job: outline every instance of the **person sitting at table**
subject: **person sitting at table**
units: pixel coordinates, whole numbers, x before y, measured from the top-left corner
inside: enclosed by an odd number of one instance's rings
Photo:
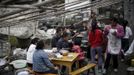
[[[62,37],[58,40],[57,44],[57,48],[58,50],[62,49],[66,48],[64,49],[69,48],[68,37],[68,35],[65,31],[62,35]]]
[[[33,55],[33,71],[35,71],[35,73],[42,74],[58,74],[58,70],[57,72],[58,68],[59,67],[55,67],[50,61],[48,55],[45,51],[43,51],[45,47],[45,44],[44,40],[41,40],[37,43],[36,50]]]
[[[78,56],[79,64],[79,65],[81,68],[84,63],[83,62],[85,58],[84,53],[81,48],[80,46],[81,44],[80,40],[78,43],[78,41],[74,41],[74,43],[72,47],[72,51],[80,54]]]
[[[32,39],[30,44],[27,50],[27,55],[26,59],[27,61],[27,65],[29,69],[32,69],[33,63],[33,59],[32,61],[34,51],[35,51],[37,41],[38,43],[39,38],[35,38],[33,39]]]
[[[51,44],[52,47],[56,47],[56,45],[61,36],[61,32],[62,32],[60,27],[59,26],[56,30],[56,32],[52,39]]]

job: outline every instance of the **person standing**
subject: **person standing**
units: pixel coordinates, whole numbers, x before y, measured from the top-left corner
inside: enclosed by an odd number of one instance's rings
[[[125,35],[122,40],[122,52],[121,57],[122,57],[121,61],[124,61],[124,54],[129,48],[129,44],[130,38],[132,35],[132,31],[130,27],[128,25],[128,21],[126,20],[124,20],[123,25]]]
[[[105,61],[103,73],[106,74],[106,72],[108,69],[110,62],[111,56],[113,60],[113,67],[115,72],[119,71],[118,70],[118,56],[120,52],[121,48],[121,39],[122,39],[124,35],[124,31],[123,26],[119,25],[116,18],[111,18],[111,25],[109,25],[105,26],[104,31],[104,35],[106,35],[108,39],[107,52],[105,53],[107,53],[106,57],[106,61]]]
[[[98,68],[100,73],[102,69],[102,49],[103,37],[103,33],[99,28],[98,30],[97,22],[95,19],[93,22],[92,20],[91,26],[92,28],[90,32],[89,33],[89,42],[91,45],[91,51],[90,49],[91,53],[90,51],[91,55],[91,62],[96,63],[95,61],[96,51],[98,55]]]

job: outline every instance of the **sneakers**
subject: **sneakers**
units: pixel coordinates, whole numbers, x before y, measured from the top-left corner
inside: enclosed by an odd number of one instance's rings
[[[106,69],[103,69],[103,72],[101,73],[106,74]]]
[[[102,66],[98,66],[98,72],[101,73],[102,71]]]
[[[118,69],[114,69],[114,72],[118,72]]]
[[[102,71],[102,69],[98,69],[98,72],[101,73]]]

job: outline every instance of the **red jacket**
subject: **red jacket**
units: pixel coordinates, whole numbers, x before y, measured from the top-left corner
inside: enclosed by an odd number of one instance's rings
[[[96,29],[95,31],[95,35],[91,30],[89,33],[89,39],[88,37],[91,47],[94,48],[102,45],[103,41],[103,33],[100,29]]]

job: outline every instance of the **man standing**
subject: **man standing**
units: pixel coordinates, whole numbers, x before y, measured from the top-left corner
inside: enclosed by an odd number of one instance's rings
[[[124,30],[122,26],[118,24],[117,19],[115,18],[111,18],[111,25],[107,25],[104,29],[104,35],[106,35],[108,39],[107,52],[106,60],[105,63],[103,73],[105,74],[108,69],[110,62],[111,56],[113,60],[113,67],[115,72],[119,71],[118,70],[118,54],[120,53],[121,47],[121,39],[124,35]]]

